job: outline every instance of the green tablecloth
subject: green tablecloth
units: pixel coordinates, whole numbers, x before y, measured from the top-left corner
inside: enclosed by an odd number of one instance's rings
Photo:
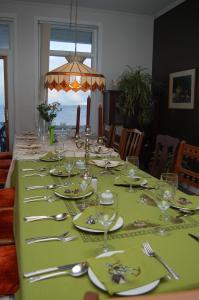
[[[54,167],[56,163],[26,161],[17,161],[15,167],[12,179],[13,184],[16,188],[17,192],[17,198],[15,204],[15,234],[20,280],[20,290],[16,295],[16,299],[36,300],[67,299],[73,300],[82,299],[86,291],[94,291],[100,293],[100,299],[104,299],[110,296],[107,293],[103,292],[93,285],[87,276],[76,278],[68,276],[61,277],[38,282],[30,284],[23,276],[23,273],[52,266],[56,266],[80,261],[84,261],[97,255],[103,241],[103,234],[97,234],[87,233],[76,229],[71,221],[71,217],[64,221],[59,222],[51,221],[41,221],[29,223],[24,223],[24,217],[30,215],[54,215],[61,212],[67,212],[72,215],[81,211],[82,207],[82,200],[75,201],[60,199],[50,204],[46,201],[40,202],[24,203],[24,198],[37,195],[54,195],[53,190],[40,190],[28,191],[24,188],[30,185],[44,185],[58,183],[62,183],[68,179],[49,175],[44,177],[24,177],[25,172],[21,172],[21,168],[36,168],[47,166]],[[199,288],[199,278],[198,274],[199,256],[199,243],[192,239],[187,235],[188,231],[194,233],[199,232],[199,215],[191,216],[186,218],[176,219],[177,212],[173,210],[169,209],[171,220],[167,226],[169,234],[163,237],[156,234],[156,227],[162,223],[159,218],[160,211],[151,200],[146,204],[139,203],[140,194],[147,192],[137,188],[133,193],[129,193],[127,188],[114,186],[114,178],[118,175],[120,171],[112,172],[108,175],[100,175],[101,169],[91,165],[92,174],[98,177],[98,192],[108,189],[118,193],[119,203],[119,215],[123,217],[124,221],[123,227],[119,230],[109,234],[109,242],[115,250],[124,250],[134,247],[141,247],[142,242],[149,241],[153,247],[168,263],[181,276],[179,281],[164,279],[155,290],[149,292],[154,294],[172,291],[177,291],[187,289]],[[74,234],[79,235],[77,239],[68,243],[56,242],[42,243],[27,245],[25,240],[30,237],[62,234],[67,230]],[[96,198],[92,195],[86,199],[87,205],[93,205]],[[153,198],[153,190],[147,193],[150,199]],[[78,182],[78,177],[73,177],[72,180]]]

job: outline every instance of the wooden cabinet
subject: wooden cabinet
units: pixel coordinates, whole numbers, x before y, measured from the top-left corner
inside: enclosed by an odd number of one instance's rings
[[[121,91],[113,90],[105,90],[103,93],[103,109],[104,123],[108,125],[123,125],[123,116],[121,112],[121,108],[119,104],[120,100]]]

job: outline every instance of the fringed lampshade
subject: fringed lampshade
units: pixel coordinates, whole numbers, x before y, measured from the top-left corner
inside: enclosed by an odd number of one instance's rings
[[[105,79],[103,75],[98,73],[94,70],[83,64],[85,57],[81,56],[73,56],[69,56],[65,58],[69,62],[57,68],[50,72],[48,72],[45,78],[45,87],[51,90],[56,89],[57,91],[62,90],[68,91],[72,90],[76,92],[80,90],[85,92],[89,90],[93,91],[98,90],[102,91],[105,87]]]

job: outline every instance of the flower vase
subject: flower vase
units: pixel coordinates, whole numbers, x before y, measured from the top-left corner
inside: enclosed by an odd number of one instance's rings
[[[42,138],[43,137],[48,135],[48,126],[49,126],[48,122],[40,117],[38,123],[38,136]]]
[[[55,133],[54,132],[55,126],[50,124],[49,126],[48,124],[49,136],[50,145],[53,145],[55,141]]]

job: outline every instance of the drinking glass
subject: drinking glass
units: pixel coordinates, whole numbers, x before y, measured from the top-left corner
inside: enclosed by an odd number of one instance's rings
[[[176,190],[178,187],[178,175],[175,173],[162,173],[160,178],[161,180],[166,182],[172,186],[174,190],[174,197],[175,195]]]
[[[112,197],[110,202],[109,200],[109,204],[107,204],[103,201],[102,200],[100,195],[99,194],[97,208],[96,207],[97,212],[97,219],[100,224],[104,227],[104,242],[101,252],[105,253],[111,250],[110,244],[109,246],[108,243],[108,231],[110,228],[110,227],[114,222],[117,218],[118,204],[118,200],[117,195],[116,193],[112,193]]]
[[[85,192],[87,188],[88,188],[91,183],[92,178],[93,177],[89,174],[88,169],[82,177],[80,174],[80,190],[84,192],[83,198],[82,200],[82,204],[81,206],[83,210],[87,207],[86,206],[85,200],[86,196]]]
[[[156,188],[156,203],[160,210],[161,210],[161,214],[160,219],[166,224],[164,224],[165,226],[169,219],[169,215],[167,213],[167,211],[170,206],[175,194],[175,187],[164,180],[163,181],[162,179],[158,181]],[[158,233],[161,235],[166,235],[167,233],[167,232],[164,226],[160,226],[159,229]]]
[[[128,168],[129,164],[134,165],[132,166],[133,168],[129,171],[128,176],[131,177],[133,179],[136,175],[137,170],[139,167],[139,158],[136,156],[127,156],[126,159],[126,167],[128,171]],[[132,187],[132,183],[130,183],[129,190],[130,193],[134,191]]]
[[[65,168],[68,174],[68,184],[70,185],[72,184],[71,179],[71,173],[73,169],[75,164],[75,160],[74,157],[69,157],[71,158],[67,158],[67,160],[65,164]]]
[[[54,146],[54,150],[57,156],[58,160],[59,160],[57,165],[60,166],[61,166],[61,159],[63,158],[64,152],[64,143],[63,143],[59,141],[57,141]]]

